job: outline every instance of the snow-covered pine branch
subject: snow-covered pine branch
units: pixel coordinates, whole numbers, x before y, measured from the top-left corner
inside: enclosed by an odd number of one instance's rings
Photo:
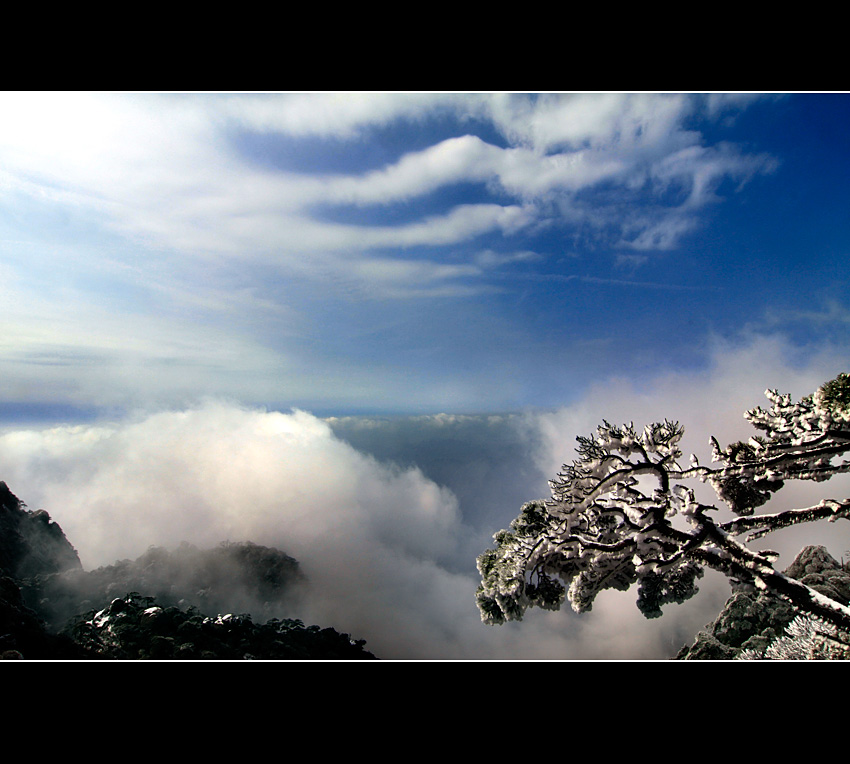
[[[693,456],[687,469],[680,467],[682,427],[676,422],[653,423],[639,431],[631,424],[616,427],[605,420],[593,436],[577,438],[579,458],[565,466],[550,484],[551,499],[527,502],[509,528],[494,535],[496,546],[477,558],[482,581],[476,599],[484,622],[494,624],[521,619],[527,607],[559,609],[565,598],[577,613],[590,610],[597,593],[609,588],[624,590],[638,583],[638,606],[647,617],[658,617],[664,604],[684,601],[697,592],[696,582],[707,566],[790,600],[803,611],[850,629],[850,609],[777,572],[772,565],[775,554],[750,550],[734,537],[749,531],[748,541],[792,524],[825,519],[850,519],[850,501],[825,500],[813,507],[757,516],[753,513],[790,479],[822,481],[850,469],[850,461],[835,461],[850,449],[850,376],[843,374],[797,402],[772,390],[765,391],[771,408],[750,410],[744,415],[762,435],[723,448],[711,438],[714,468],[704,467]],[[716,507],[701,504],[684,481],[691,479],[707,482],[738,517],[724,524],[715,520]],[[674,516],[684,517],[686,530],[672,525]]]
[[[846,659],[850,658],[850,634],[834,625],[807,614],[797,616],[786,628],[784,633],[763,650],[749,649],[744,650],[736,656],[736,660],[801,660]]]

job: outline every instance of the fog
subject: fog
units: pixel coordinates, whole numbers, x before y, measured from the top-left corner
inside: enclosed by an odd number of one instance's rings
[[[716,614],[731,591],[723,576],[707,573],[695,598],[685,604],[668,606],[661,619],[645,620],[635,606],[636,591],[602,593],[590,613],[530,611],[523,622],[496,627],[482,625],[473,597],[478,581],[474,559],[517,513],[523,501],[547,496],[546,480],[574,456],[575,436],[588,434],[602,421],[644,423],[662,418],[677,419],[685,426],[684,448],[709,461],[708,437],[713,433],[724,444],[753,434],[742,411],[766,403],[762,393],[767,386],[801,397],[844,369],[842,354],[828,350],[801,358],[781,338],[757,337],[735,346],[717,342],[708,369],[662,374],[642,381],[611,379],[596,385],[575,402],[556,411],[474,416],[451,414],[423,417],[322,419],[304,411],[278,412],[211,398],[187,409],[136,413],[111,421],[41,428],[13,426],[0,433],[1,478],[30,509],[45,508],[62,527],[87,569],[142,555],[151,545],[175,548],[183,541],[209,548],[223,541],[248,541],[278,548],[297,559],[310,584],[297,612],[274,614],[334,628],[366,641],[366,648],[383,659],[658,659],[670,657]],[[850,548],[850,524],[824,524],[777,533],[763,542],[782,553],[778,567],[787,567],[803,543],[823,543],[836,558]],[[825,497],[844,498],[850,485],[844,476],[825,484],[788,486],[771,504],[771,509],[810,505]]]

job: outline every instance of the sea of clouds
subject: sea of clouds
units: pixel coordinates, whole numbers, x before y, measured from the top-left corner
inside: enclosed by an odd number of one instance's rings
[[[76,547],[86,570],[141,555],[150,545],[177,547],[183,540],[204,548],[243,539],[279,548],[298,559],[309,580],[308,595],[297,612],[276,614],[335,628],[367,641],[367,648],[384,659],[657,659],[670,657],[716,614],[731,591],[722,575],[708,573],[697,596],[686,604],[668,606],[662,619],[648,621],[636,610],[634,592],[603,592],[589,614],[530,612],[522,623],[490,628],[482,624],[473,598],[478,581],[474,558],[489,545],[493,533],[511,522],[523,501],[547,496],[547,479],[574,456],[575,435],[588,434],[602,421],[643,423],[667,417],[686,425],[684,448],[709,461],[708,435],[714,434],[724,444],[753,434],[741,413],[765,402],[763,390],[771,386],[800,397],[844,370],[842,354],[827,350],[801,358],[780,338],[755,337],[735,346],[717,343],[710,368],[658,375],[648,380],[609,379],[596,385],[574,403],[554,411],[477,416],[367,417],[320,418],[306,411],[272,411],[221,400],[207,400],[185,409],[138,413],[114,420],[68,426],[32,427],[11,426],[0,432],[0,477],[31,509],[46,508]],[[764,544],[781,552],[780,566],[788,565],[804,543],[824,543],[836,558],[850,548],[850,523],[824,524],[777,533]],[[825,484],[789,486],[774,500],[774,509],[810,505],[825,497],[845,498],[850,483],[842,477]]]

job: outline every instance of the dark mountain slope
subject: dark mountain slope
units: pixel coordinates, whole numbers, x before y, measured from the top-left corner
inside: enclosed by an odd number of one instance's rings
[[[376,658],[363,647],[365,643],[329,628],[307,627],[299,620],[276,617],[256,624],[253,617],[286,612],[304,579],[297,561],[279,550],[250,543],[226,543],[207,551],[185,544],[173,551],[153,546],[136,560],[125,560],[91,571],[84,571],[76,551],[45,510],[31,511],[0,481],[0,657],[38,659],[272,659],[355,660]]]

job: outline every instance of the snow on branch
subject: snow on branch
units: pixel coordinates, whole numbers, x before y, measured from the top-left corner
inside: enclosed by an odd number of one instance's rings
[[[797,616],[786,628],[784,633],[763,650],[749,648],[736,655],[736,660],[800,660],[847,659],[850,655],[850,635],[833,624],[807,614],[802,614]]]
[[[850,469],[850,462],[836,460],[850,449],[850,377],[843,373],[797,403],[773,390],[765,391],[771,407],[747,411],[745,416],[762,435],[723,448],[711,438],[714,468],[704,467],[692,455],[689,468],[680,467],[682,428],[678,422],[653,423],[638,431],[633,424],[615,426],[606,421],[589,437],[578,436],[577,459],[565,466],[550,484],[551,499],[527,502],[509,528],[494,535],[496,546],[478,557],[478,568],[482,580],[476,596],[483,622],[492,624],[521,619],[527,607],[558,610],[566,599],[575,612],[589,611],[598,593],[609,588],[624,590],[638,584],[638,606],[647,617],[658,617],[664,604],[685,601],[698,591],[696,583],[707,567],[782,596],[808,613],[846,628],[850,627],[850,609],[779,573],[771,566],[776,553],[752,551],[734,537],[749,532],[748,541],[790,525],[821,520],[850,519],[850,500],[825,499],[816,506],[771,514],[753,514],[791,479],[822,481]],[[715,520],[717,507],[701,504],[684,481],[692,479],[708,483],[738,517],[724,524]],[[672,518],[683,517],[685,529],[674,527]]]

